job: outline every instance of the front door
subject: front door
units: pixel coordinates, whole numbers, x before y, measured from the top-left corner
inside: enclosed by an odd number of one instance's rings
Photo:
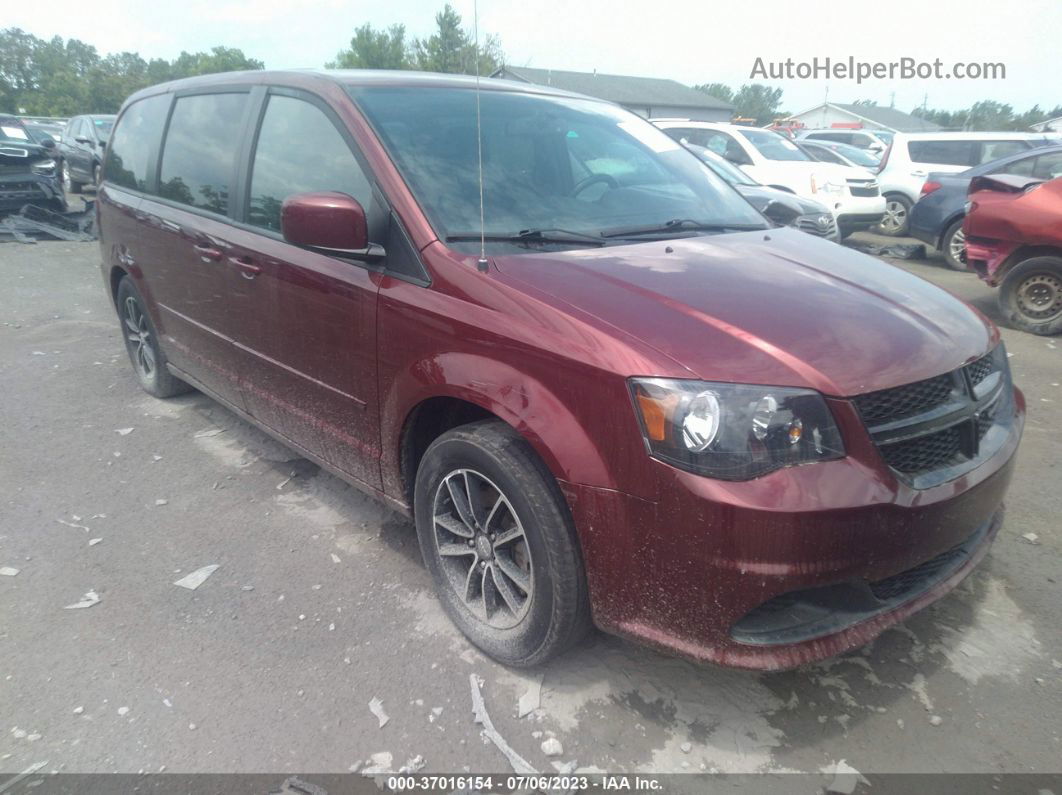
[[[376,376],[376,303],[380,274],[355,262],[315,253],[285,242],[280,233],[280,207],[286,196],[307,191],[339,191],[355,197],[368,211],[370,239],[386,230],[386,212],[374,205],[371,184],[355,155],[354,142],[345,134],[326,105],[310,95],[274,88],[268,96],[250,165],[246,229],[235,230],[230,238],[236,264],[259,323],[249,347],[245,394],[251,415],[288,439],[351,476],[370,485],[379,487],[379,415]]]

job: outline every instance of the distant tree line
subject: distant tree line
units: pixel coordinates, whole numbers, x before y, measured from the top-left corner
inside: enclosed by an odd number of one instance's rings
[[[488,75],[503,64],[504,58],[497,36],[486,35],[482,43],[477,46],[473,32],[464,28],[461,16],[447,3],[435,16],[436,30],[427,39],[407,39],[405,25],[396,24],[384,29],[376,29],[369,23],[356,28],[349,47],[340,51],[334,60],[327,63],[326,68],[406,69],[446,73],[475,74],[478,60],[479,74]]]
[[[989,100],[974,103],[970,108],[954,111],[949,111],[917,107],[911,111],[911,115],[931,121],[948,130],[987,131],[1027,131],[1033,124],[1062,116],[1062,104],[1046,111],[1037,105],[1022,113],[1017,113],[1011,105]],[[723,83],[695,85],[696,89],[735,105],[734,116],[753,119],[760,125],[768,124],[776,119],[787,117],[791,113],[782,109],[782,89],[759,84],[745,84],[736,90]],[[856,100],[851,104],[867,107],[875,107],[879,105],[877,101],[865,98]]]
[[[0,29],[0,112],[50,116],[67,116],[82,113],[115,113],[125,98],[139,89],[168,80],[209,73],[264,68],[263,62],[246,56],[240,49],[217,46],[208,52],[182,53],[172,61],[156,58],[149,61],[132,51],[101,56],[93,45],[74,39],[64,40],[57,36],[47,41],[17,28]]]

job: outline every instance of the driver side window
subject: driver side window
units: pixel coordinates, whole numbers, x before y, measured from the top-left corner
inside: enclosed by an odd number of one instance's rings
[[[284,199],[293,194],[318,191],[337,191],[351,196],[368,208],[371,201],[371,185],[350,148],[331,120],[316,106],[304,100],[282,95],[271,95],[259,131],[252,168],[248,223],[280,232],[280,210]]]

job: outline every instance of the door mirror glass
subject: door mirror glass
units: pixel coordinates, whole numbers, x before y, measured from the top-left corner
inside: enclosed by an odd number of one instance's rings
[[[281,208],[281,229],[284,239],[291,244],[318,249],[327,249],[348,252],[366,251],[369,247],[366,217],[360,202],[346,194],[337,192],[309,192],[291,195],[283,201]]]

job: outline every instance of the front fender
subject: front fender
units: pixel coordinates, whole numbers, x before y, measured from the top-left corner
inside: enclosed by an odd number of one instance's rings
[[[400,498],[404,497],[400,455],[402,434],[414,410],[426,400],[441,397],[455,398],[475,405],[495,415],[513,427],[532,446],[557,480],[608,488],[616,487],[599,449],[567,406],[545,384],[508,364],[476,354],[449,352],[436,354],[417,361],[395,375],[381,401],[381,426],[383,433],[382,475],[385,493]]]

